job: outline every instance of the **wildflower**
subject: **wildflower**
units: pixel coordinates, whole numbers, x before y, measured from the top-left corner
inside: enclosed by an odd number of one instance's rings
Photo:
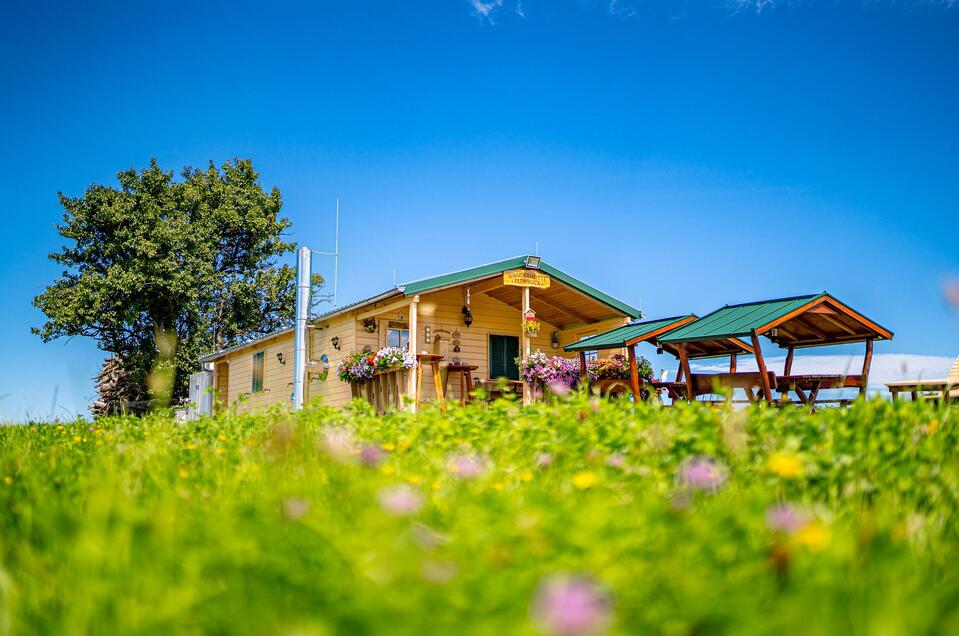
[[[73,439],[75,441],[73,442],[79,443],[83,441],[82,437],[75,435]]]
[[[564,383],[560,382],[553,382],[546,385],[551,393],[558,396],[562,396],[566,395],[571,391],[570,386]]]
[[[810,519],[808,514],[794,505],[786,504],[779,504],[768,509],[766,513],[766,525],[770,530],[784,532],[788,534],[794,534],[809,523]]]
[[[383,475],[390,476],[394,475],[396,472],[396,468],[391,465],[383,465],[380,470]]]
[[[597,483],[597,478],[596,474],[590,471],[583,471],[575,474],[572,478],[573,485],[578,489],[582,490],[589,489]]]
[[[189,472],[184,469],[181,468],[178,473],[178,474],[181,479],[185,479],[189,477]]]
[[[519,473],[519,479],[524,482],[528,482],[532,480],[533,474],[531,470],[526,469]]]
[[[448,463],[448,467],[451,472],[463,479],[472,479],[480,476],[487,470],[486,462],[481,456],[473,454],[461,454],[451,457]]]
[[[536,592],[531,609],[532,619],[542,633],[552,636],[584,636],[604,633],[608,628],[612,618],[612,605],[610,599],[591,578],[583,577],[554,576],[543,581]]]
[[[405,485],[400,485],[383,489],[379,495],[379,502],[381,507],[390,514],[396,516],[405,516],[413,514],[419,511],[423,504],[423,497],[419,492]]]
[[[185,448],[188,450],[195,450],[197,447],[195,443],[190,442],[186,444]]]
[[[831,543],[831,532],[822,522],[815,520],[808,523],[803,527],[794,535],[797,542],[798,542],[813,552],[818,552],[824,550]]]
[[[694,490],[715,492],[724,484],[727,478],[728,472],[724,465],[709,457],[697,457],[685,462],[679,469],[678,480],[681,485]]]
[[[226,437],[223,433],[220,433],[217,437],[218,440],[221,441],[226,441],[227,438]]]
[[[449,538],[441,534],[434,529],[424,524],[416,522],[411,528],[411,536],[413,541],[421,548],[425,550],[431,550],[445,544],[449,543]]]
[[[310,507],[309,502],[304,499],[294,497],[283,500],[283,513],[286,518],[293,521],[296,521],[304,517],[309,511]]]
[[[795,454],[783,452],[774,452],[768,459],[767,464],[770,470],[775,474],[786,479],[793,479],[799,477],[802,471],[802,463],[800,458]]]
[[[382,449],[388,452],[392,453],[395,449],[395,445],[391,443],[387,442],[387,443],[382,444]]]
[[[361,464],[368,467],[374,467],[379,465],[383,459],[383,454],[379,447],[372,445],[364,445],[359,453],[359,459]]]
[[[407,477],[407,482],[411,484],[412,485],[417,485],[421,483],[422,481],[422,477],[418,475],[409,475],[411,476]]]
[[[928,425],[926,429],[927,434],[931,435],[937,431],[939,427],[939,421],[934,419]]]
[[[621,453],[613,453],[607,458],[606,462],[608,466],[616,468],[622,468],[625,463],[625,456]]]
[[[224,452],[224,449],[221,447],[217,447],[214,449],[214,453],[219,456],[220,454],[221,456]]]
[[[539,468],[544,468],[548,467],[552,465],[554,459],[552,454],[548,452],[541,452],[536,455],[535,460],[536,463]]]
[[[7,486],[12,485],[13,481],[13,477],[9,475],[8,475],[4,477],[4,482]]]
[[[491,488],[496,491],[501,491],[505,488],[505,484],[502,482],[498,481],[491,484]]]

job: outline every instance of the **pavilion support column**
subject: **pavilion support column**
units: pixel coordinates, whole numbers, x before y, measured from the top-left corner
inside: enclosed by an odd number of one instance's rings
[[[790,376],[792,373],[792,369],[795,349],[792,345],[787,348],[787,354],[784,367],[784,376]],[[788,386],[786,390],[780,391],[780,398],[783,402],[788,401]]]
[[[634,398],[634,402],[639,402],[641,399],[636,355],[635,350],[635,346],[629,346],[627,350],[629,365],[631,386]]]
[[[870,338],[865,341],[865,353],[861,376],[860,396],[865,396],[867,391],[869,374],[873,355],[873,339]]]
[[[676,376],[674,381],[677,382],[681,382],[683,379],[683,373],[684,373],[683,369],[682,364],[680,364],[677,370]]]
[[[531,340],[525,329],[521,329],[521,354],[524,361],[530,356]],[[521,324],[525,319],[525,315],[530,309],[530,287],[522,287],[522,309]],[[523,393],[523,404],[528,406],[532,401],[532,387],[528,383],[524,382]]]
[[[737,367],[737,353],[731,353],[730,356],[729,373],[736,373]]]
[[[579,353],[580,369],[580,374],[581,384],[585,386],[589,382],[587,367],[586,352],[581,350]]]
[[[767,403],[772,404],[771,388],[766,365],[763,356],[758,335],[753,329],[752,334],[752,343],[755,351],[755,355],[760,375],[761,385],[763,389],[765,399]]]
[[[412,296],[409,306],[409,339],[408,344],[410,352],[416,355],[418,343],[418,327],[417,323],[419,295]],[[411,412],[416,413],[417,407],[417,389],[421,371],[419,362],[417,362],[408,377],[407,395],[413,399],[410,405]]]
[[[690,365],[685,343],[680,343],[677,345],[680,361],[680,373],[685,376],[685,380],[687,389],[687,402],[695,402],[694,385],[693,377],[690,369]]]

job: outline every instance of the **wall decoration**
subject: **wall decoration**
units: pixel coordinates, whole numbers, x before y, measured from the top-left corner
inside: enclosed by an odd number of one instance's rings
[[[328,355],[324,353],[320,357],[320,371],[311,374],[310,377],[311,381],[318,381],[322,382],[328,380],[330,364]]]
[[[458,353],[462,350],[460,349],[461,343],[461,334],[458,330],[451,333],[453,349],[453,353]]]
[[[371,317],[363,320],[362,325],[365,332],[370,333],[375,333],[377,330],[377,323],[376,319]]]

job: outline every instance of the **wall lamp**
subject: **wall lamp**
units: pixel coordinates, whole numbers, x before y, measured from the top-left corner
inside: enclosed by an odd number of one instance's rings
[[[335,350],[340,350],[340,338],[335,336],[330,340],[331,344]]]

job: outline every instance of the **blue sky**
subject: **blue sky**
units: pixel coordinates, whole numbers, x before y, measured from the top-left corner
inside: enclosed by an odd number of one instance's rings
[[[949,2],[651,2],[568,0],[441,0],[430,2],[115,4],[16,2],[5,5],[0,23],[0,162],[6,229],[0,260],[7,362],[0,369],[0,419],[84,412],[102,354],[82,338],[44,345],[28,331],[43,320],[29,302],[59,271],[45,256],[59,246],[57,191],[76,196],[91,182],[110,183],[118,170],[157,158],[168,169],[250,156],[267,186],[281,188],[294,239],[318,249],[331,247],[335,196],[343,203],[340,299],[359,298],[401,281],[532,251],[537,242],[545,259],[655,316],[707,311],[726,303],[827,289],[897,332],[877,353],[898,355],[896,365],[959,353],[959,320],[943,299],[943,284],[959,273],[956,214],[959,199],[959,7]]]

